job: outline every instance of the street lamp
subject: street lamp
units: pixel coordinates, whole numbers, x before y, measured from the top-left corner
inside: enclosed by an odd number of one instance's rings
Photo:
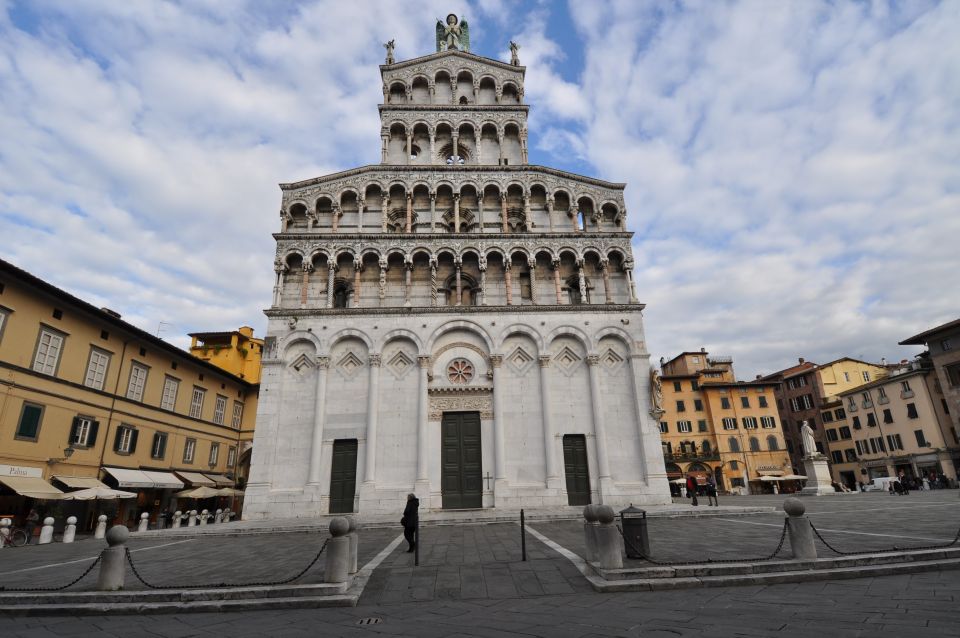
[[[68,460],[72,456],[75,451],[72,443],[67,446],[63,451],[64,457],[54,458],[50,458],[46,461],[48,465],[53,465],[60,462]]]

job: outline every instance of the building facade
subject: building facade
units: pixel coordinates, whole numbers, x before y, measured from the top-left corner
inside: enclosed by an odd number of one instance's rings
[[[138,493],[138,498],[120,501],[115,520],[130,524],[138,513],[149,512],[154,523],[158,512],[170,505],[175,491],[197,484],[232,486],[242,431],[252,432],[256,410],[256,386],[207,363],[123,321],[117,313],[87,303],[6,262],[0,261],[0,464],[0,513],[18,515],[38,497],[53,498],[46,506],[55,506],[58,492],[103,484]],[[80,516],[81,525],[90,525],[96,502],[85,511],[69,511]]]
[[[824,430],[834,480],[853,488],[874,478],[903,474],[917,479],[943,474],[952,484],[956,479],[958,445],[948,415],[944,409],[942,388],[928,356],[895,369],[891,375],[840,393],[839,398],[844,407],[844,418],[825,423]]]
[[[662,412],[659,422],[664,459],[668,478],[674,481],[693,474],[702,485],[713,476],[719,490],[732,493],[759,493],[779,491],[781,483],[789,489],[797,483],[783,480],[792,470],[775,404],[776,383],[767,381],[737,382],[730,357],[712,357],[703,350],[696,352],[685,352],[661,364]]]
[[[779,381],[777,392],[777,406],[794,470],[798,474],[804,474],[803,453],[801,442],[801,426],[805,420],[814,431],[818,451],[826,455],[827,443],[824,432],[823,416],[827,414],[843,419],[843,407],[838,401],[838,395],[847,390],[886,376],[889,371],[885,364],[875,364],[847,357],[843,357],[825,364],[816,364],[800,358],[797,365],[760,378],[765,381]]]
[[[528,163],[524,67],[471,54],[467,40],[440,40],[437,53],[406,61],[394,61],[391,42],[382,72],[384,102],[381,106],[381,163],[282,186],[281,221],[275,264],[276,282],[264,352],[260,409],[245,507],[249,516],[311,516],[331,512],[398,512],[410,491],[429,509],[548,507],[594,503],[667,503],[669,496],[655,422],[650,417],[649,357],[632,277],[631,233],[626,231],[623,185]]]
[[[190,353],[197,358],[208,362],[252,384],[258,384],[260,379],[261,361],[264,340],[254,337],[254,329],[246,325],[235,331],[190,333],[191,340]]]

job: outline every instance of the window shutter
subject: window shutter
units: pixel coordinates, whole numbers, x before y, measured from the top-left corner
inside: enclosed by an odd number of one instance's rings
[[[167,440],[167,435],[158,435],[161,436],[160,447],[160,458],[165,457],[165,451]]]
[[[129,452],[131,455],[135,452],[137,444],[138,434],[138,430],[133,429],[131,433],[131,438]]]
[[[115,452],[119,452],[121,443],[122,434],[124,429],[122,426],[117,428],[115,435],[114,448],[113,448]]]
[[[73,418],[68,438],[68,444],[72,444],[75,439],[79,425],[80,419],[77,415]]]
[[[154,455],[154,450],[157,450],[157,444],[161,435],[159,433],[155,433],[152,440],[151,445],[151,454],[152,458],[157,458],[159,457]]]
[[[87,443],[87,447],[92,447],[96,442],[99,425],[99,421],[92,421],[90,425]]]

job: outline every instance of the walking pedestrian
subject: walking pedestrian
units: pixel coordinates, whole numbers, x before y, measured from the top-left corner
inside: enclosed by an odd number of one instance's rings
[[[415,533],[418,527],[418,514],[419,500],[413,493],[409,493],[401,521],[404,531],[404,536],[409,545],[407,553],[411,553],[415,551],[416,545]]]
[[[27,536],[27,544],[30,544],[34,536],[35,529],[39,522],[40,518],[36,508],[31,508],[25,520],[25,525],[24,525]]]
[[[713,474],[708,477],[706,489],[708,500],[708,506],[718,506],[717,487],[716,480]]]
[[[698,506],[697,491],[698,486],[696,478],[691,474],[689,474],[686,480],[687,497],[692,499],[692,506]]]

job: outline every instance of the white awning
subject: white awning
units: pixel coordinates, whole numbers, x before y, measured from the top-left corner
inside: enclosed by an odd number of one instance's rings
[[[173,473],[165,472],[143,470],[143,473],[154,482],[154,487],[158,489],[180,489],[184,487],[183,482],[178,479]]]
[[[155,486],[154,481],[143,471],[131,469],[103,467],[103,469],[116,479],[120,487],[151,488]]]
[[[205,474],[206,477],[213,481],[219,487],[231,487],[234,483],[232,480],[223,475],[217,474]]]
[[[176,474],[193,486],[198,486],[215,487],[216,485],[215,481],[201,474],[196,472],[178,471]]]
[[[23,496],[37,499],[58,500],[63,496],[63,492],[52,485],[44,479],[35,477],[22,477],[0,476],[0,481],[8,487]]]
[[[71,488],[79,489],[100,488],[105,488],[110,489],[106,485],[96,478],[92,477],[62,476],[54,476],[53,478]]]

